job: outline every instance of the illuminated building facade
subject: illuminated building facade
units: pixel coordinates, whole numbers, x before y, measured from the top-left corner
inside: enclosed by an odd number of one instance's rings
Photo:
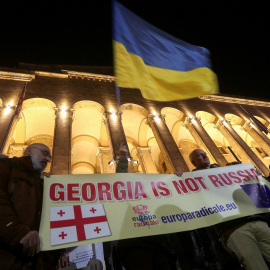
[[[270,103],[266,101],[250,100],[243,98],[227,97],[219,95],[215,96],[206,96],[190,100],[171,102],[155,102],[143,99],[139,91],[135,89],[121,89],[121,104],[119,104],[115,90],[115,78],[112,74],[112,69],[104,67],[47,66],[21,65],[20,69],[0,69],[0,119],[1,127],[0,136],[1,152],[10,156],[21,156],[24,150],[29,144],[40,142],[45,144],[51,148],[53,154],[52,163],[48,166],[47,171],[51,170],[52,174],[77,174],[110,173],[115,172],[115,161],[119,155],[118,150],[121,140],[126,140],[130,154],[129,171],[139,173],[173,173],[177,171],[187,172],[194,168],[188,157],[192,150],[200,148],[206,151],[212,163],[218,163],[221,167],[237,159],[244,163],[250,162],[260,169],[264,175],[269,176],[270,154],[270,134],[266,133],[270,126]],[[15,108],[25,83],[27,81],[27,90],[19,117],[14,116]],[[264,126],[264,132],[256,123],[256,118]]]

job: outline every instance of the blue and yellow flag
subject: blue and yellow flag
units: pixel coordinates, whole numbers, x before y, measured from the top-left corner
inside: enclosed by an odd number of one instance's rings
[[[209,51],[205,48],[189,44],[168,34],[148,23],[127,9],[116,1],[113,1],[113,29],[114,63],[117,82],[117,86],[127,88],[139,88],[144,98],[157,101],[170,101],[193,98],[204,95],[214,94],[218,92],[218,81],[216,75],[211,69],[210,55]]]

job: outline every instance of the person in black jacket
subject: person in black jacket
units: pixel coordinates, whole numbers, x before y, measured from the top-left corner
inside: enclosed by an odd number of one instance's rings
[[[166,235],[155,236],[141,237],[121,240],[117,241],[116,250],[118,256],[121,262],[126,270],[170,270],[169,261],[168,254],[169,256],[169,248]],[[117,165],[116,173],[128,173],[128,148],[122,141],[119,150],[120,156]]]

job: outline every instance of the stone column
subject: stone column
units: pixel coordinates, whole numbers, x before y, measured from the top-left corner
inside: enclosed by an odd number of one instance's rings
[[[60,112],[57,109],[56,113],[55,126],[54,139],[53,150],[51,170],[52,170],[52,174],[61,175],[70,174],[70,170],[71,138],[71,123],[72,119],[70,113],[73,111],[68,110]]]
[[[99,158],[100,163],[100,167],[101,173],[114,173],[115,171],[115,165],[117,165],[113,162],[111,162],[112,160],[112,155],[111,151],[109,147],[98,147],[97,152],[97,154]]]
[[[7,149],[9,144],[7,142],[7,138],[8,138],[10,133],[9,131],[12,127],[12,125],[14,117],[15,108],[16,107],[12,106],[12,109],[10,105],[3,105],[1,98],[0,101],[0,124],[1,128],[0,139],[0,144],[1,150],[0,148],[0,153],[5,154],[7,153]]]
[[[269,157],[270,155],[270,139],[261,132],[259,132],[253,128],[253,124],[249,121],[246,121],[242,128],[243,129],[258,143],[267,154]]]
[[[216,126],[223,135],[229,142],[232,147],[236,149],[241,155],[241,156],[245,157],[249,160],[251,160],[253,164],[261,170],[265,176],[269,176],[269,171],[267,167],[259,158],[250,148],[242,139],[229,123],[225,120],[219,120],[221,119],[217,120]]]
[[[4,135],[1,139],[1,148],[0,153],[5,154],[9,153],[8,152],[12,137],[15,130],[16,126],[18,122],[18,118],[16,117],[14,113],[14,109],[11,109],[10,113],[7,115],[5,115],[5,109],[1,110],[3,111],[0,111],[0,119],[1,129],[5,131],[5,132],[1,133]]]
[[[10,93],[15,99],[12,104],[3,104],[1,99],[0,106],[0,125],[1,129],[0,136],[0,153],[7,154],[12,136],[16,127],[19,117],[15,113],[17,107],[22,105],[26,89],[26,84],[34,79],[35,75],[1,71],[0,79],[6,79],[12,81],[19,81],[25,85],[22,85],[22,90],[14,90],[13,93]],[[10,98],[10,96],[7,97]]]
[[[142,167],[143,173],[153,173],[158,174],[158,171],[154,162],[152,158],[151,151],[151,147],[137,147],[137,155],[140,161],[140,163]]]
[[[162,116],[160,115],[156,116],[149,114],[148,117],[148,122],[152,130],[156,140],[163,155],[165,163],[169,171],[169,173],[173,174],[177,171],[185,172],[189,172],[189,169],[182,155],[179,150],[177,145],[172,136]]]
[[[211,157],[221,166],[226,166],[227,162],[225,158],[218,148],[209,135],[203,127],[200,122],[197,118],[193,118],[187,117],[186,118],[183,124],[189,131],[200,148],[202,146]]]
[[[119,147],[123,139],[127,146],[127,143],[126,138],[122,124],[121,117],[121,112],[106,112],[105,115],[105,124],[109,138],[109,145],[113,158],[115,162],[119,156]],[[128,172],[133,173],[134,173],[134,169],[133,164],[134,163],[130,162],[128,164]],[[130,158],[130,154],[129,152],[129,156]]]

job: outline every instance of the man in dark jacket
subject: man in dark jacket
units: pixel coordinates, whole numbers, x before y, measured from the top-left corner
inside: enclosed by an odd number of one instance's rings
[[[126,270],[150,270],[170,270],[168,255],[169,255],[169,249],[166,236],[164,235],[159,235],[157,236],[151,236],[134,238],[121,240],[117,241],[117,253],[122,263]],[[118,161],[117,166],[116,173],[128,173],[128,149],[126,145],[122,142],[119,149],[120,157]]]
[[[47,252],[39,252],[40,242],[38,231],[40,222],[42,206],[43,186],[43,181],[41,175],[51,158],[50,150],[46,145],[36,143],[29,146],[25,151],[23,157],[5,158],[0,158],[0,213],[1,217],[0,222],[0,268],[5,270],[12,269],[23,269],[27,270],[34,269],[55,269],[57,259],[52,256]]]

